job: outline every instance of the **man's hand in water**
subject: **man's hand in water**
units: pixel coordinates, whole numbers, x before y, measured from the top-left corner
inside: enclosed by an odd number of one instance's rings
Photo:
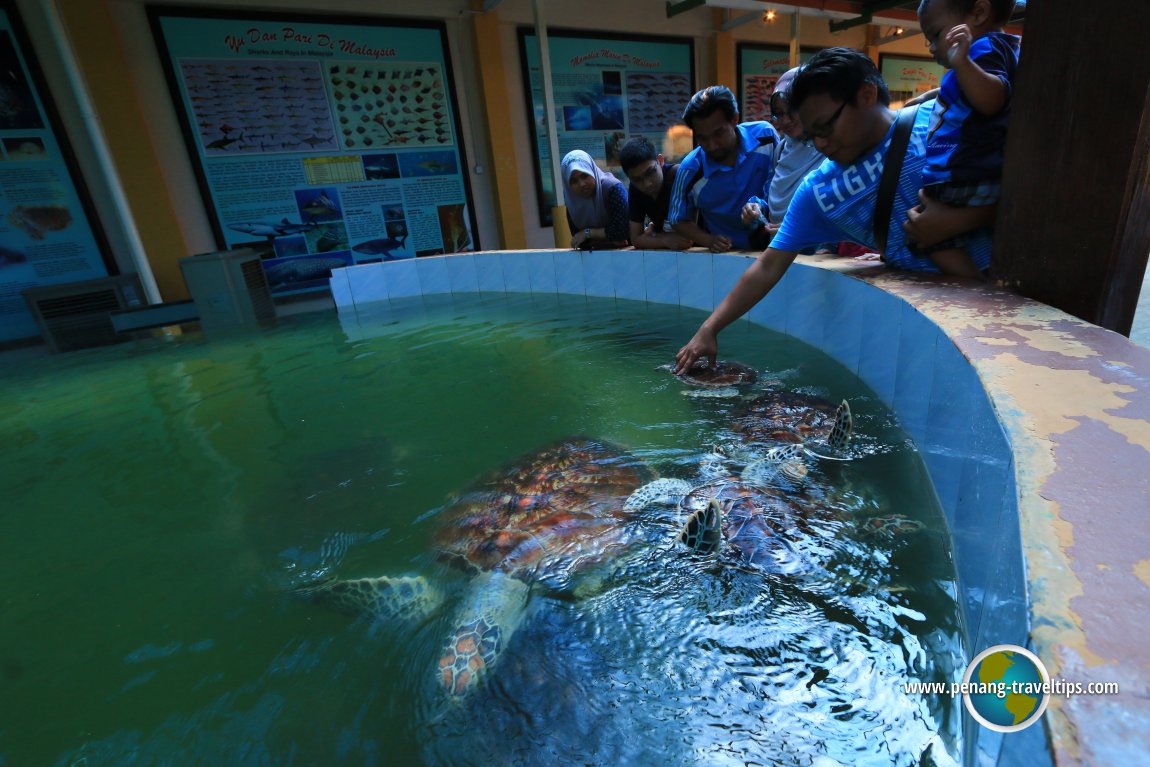
[[[676,363],[673,371],[675,375],[680,375],[691,369],[695,362],[701,358],[706,357],[708,361],[707,367],[712,367],[717,359],[718,351],[717,336],[704,324],[687,344],[679,350],[676,356]]]

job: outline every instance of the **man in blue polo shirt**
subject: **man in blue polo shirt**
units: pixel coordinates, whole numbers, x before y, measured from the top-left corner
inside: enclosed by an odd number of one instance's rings
[[[718,334],[762,299],[780,281],[801,248],[821,242],[847,240],[875,248],[874,217],[878,188],[894,128],[895,114],[889,107],[889,92],[873,62],[860,52],[844,48],[827,48],[814,56],[795,79],[789,94],[790,106],[799,110],[805,138],[828,159],[806,176],[793,197],[782,224],[766,251],[750,266],[730,292],[676,356],[676,373],[691,368],[700,357],[718,358]],[[936,273],[944,270],[928,258],[917,255],[907,245],[905,233],[899,224],[916,203],[924,165],[931,103],[919,110],[902,163],[895,192],[884,261],[895,268]],[[971,232],[968,247],[970,268],[948,269],[948,273],[962,275],[984,272],[989,267],[991,236],[984,227]],[[953,208],[947,216],[956,226],[950,234],[986,225],[979,208]]]
[[[752,230],[742,223],[742,207],[753,198],[766,198],[773,174],[779,138],[773,127],[764,121],[739,124],[738,106],[732,91],[725,86],[710,86],[694,94],[686,108],[682,119],[692,131],[698,146],[688,154],[680,165],[672,192],[668,220],[675,231],[714,252],[723,252],[732,248],[744,250],[751,248],[749,238]],[[701,213],[707,231],[694,222],[696,211]]]

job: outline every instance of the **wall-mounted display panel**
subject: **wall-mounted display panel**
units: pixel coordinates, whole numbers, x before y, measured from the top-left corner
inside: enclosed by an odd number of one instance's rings
[[[693,41],[687,38],[636,36],[608,36],[568,30],[547,30],[560,156],[579,148],[589,153],[601,167],[626,181],[618,160],[619,147],[629,138],[640,135],[648,137],[669,162],[677,162],[693,148],[692,135],[680,117],[695,89]],[[542,226],[551,226],[551,209],[556,203],[537,36],[531,28],[520,28],[519,41],[531,135],[540,221]]]
[[[476,227],[445,28],[441,22],[224,11],[185,7],[152,6],[149,16],[219,248],[263,244],[264,266],[274,293],[286,293],[326,286],[331,269],[352,264],[478,249]]]
[[[892,107],[899,108],[908,100],[925,92],[939,87],[942,76],[946,70],[929,57],[913,57],[902,55],[880,54],[880,71],[891,93]]]
[[[29,288],[106,277],[114,267],[50,95],[14,3],[0,0],[0,343],[38,335],[39,329],[21,293]]]
[[[768,120],[771,115],[769,101],[775,85],[779,77],[791,68],[789,47],[746,43],[738,43],[737,48],[737,59],[738,97],[740,105],[741,122]],[[801,49],[800,54],[800,63],[806,63],[818,49]]]

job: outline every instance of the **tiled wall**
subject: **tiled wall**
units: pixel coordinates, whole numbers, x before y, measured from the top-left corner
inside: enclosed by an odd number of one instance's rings
[[[904,301],[855,277],[796,262],[773,291],[747,314],[750,321],[793,336],[826,352],[865,382],[892,409],[921,452],[950,525],[967,629],[966,651],[1003,643],[1027,645],[1027,603],[1012,453],[1003,430],[974,368],[938,326]],[[331,284],[336,304],[342,310],[379,301],[433,293],[488,291],[576,294],[678,304],[708,311],[720,302],[751,262],[753,256],[649,251],[610,251],[591,253],[568,251],[514,252],[466,254],[356,266],[333,272]],[[967,731],[968,759],[993,765],[1002,739],[988,730]]]

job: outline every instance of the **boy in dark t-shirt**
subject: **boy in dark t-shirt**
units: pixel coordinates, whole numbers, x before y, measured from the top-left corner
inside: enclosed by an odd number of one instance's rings
[[[620,164],[630,180],[629,203],[630,241],[638,249],[659,249],[684,250],[692,246],[692,241],[669,229],[666,225],[672,190],[679,165],[665,165],[662,157],[647,138],[640,136],[628,140],[620,149]]]

